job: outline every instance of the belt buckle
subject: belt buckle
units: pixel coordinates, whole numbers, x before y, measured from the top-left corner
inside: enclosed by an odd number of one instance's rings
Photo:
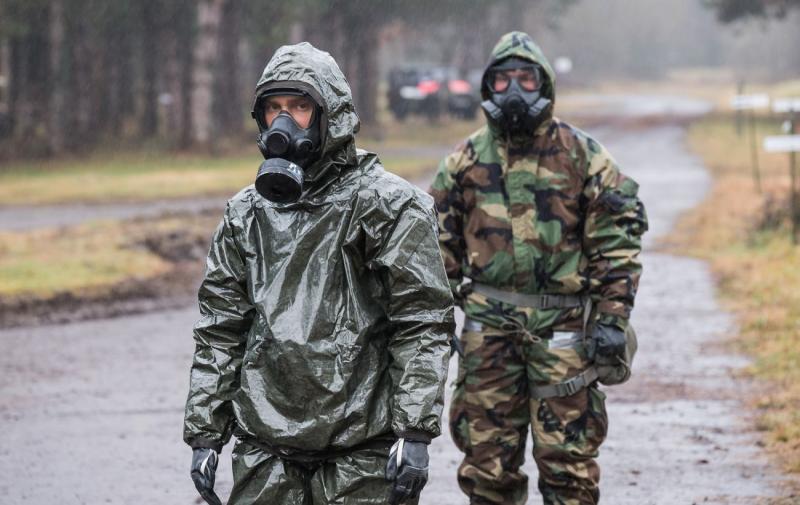
[[[540,302],[540,309],[542,310],[546,310],[550,308],[551,308],[551,299],[550,295],[541,295]]]
[[[562,383],[567,393],[563,396],[569,396],[573,395],[582,389],[582,385],[577,385],[580,381],[581,376],[576,376]]]

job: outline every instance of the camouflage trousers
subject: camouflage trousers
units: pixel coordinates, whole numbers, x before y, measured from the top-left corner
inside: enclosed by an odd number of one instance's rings
[[[385,480],[384,472],[388,456],[389,447],[378,449],[360,449],[311,464],[291,461],[276,456],[243,441],[238,440],[232,452],[234,484],[228,505],[374,505],[387,503],[392,483]],[[408,505],[417,505],[417,500],[404,502]]]
[[[573,505],[596,504],[599,499],[599,468],[595,460],[607,431],[605,395],[594,386],[585,388],[570,396],[539,399],[530,396],[531,387],[562,382],[582,372],[589,365],[582,339],[559,333],[538,343],[517,333],[482,326],[469,321],[461,338],[465,353],[459,364],[459,372],[450,409],[450,428],[455,444],[466,455],[458,470],[458,483],[473,504],[524,504],[527,498],[527,475],[521,470],[529,424],[532,431],[533,453],[539,472],[538,486],[546,505]],[[469,326],[476,328],[467,332]]]

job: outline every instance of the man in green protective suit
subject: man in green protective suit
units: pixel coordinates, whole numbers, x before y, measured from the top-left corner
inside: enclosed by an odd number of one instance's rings
[[[523,504],[527,497],[527,477],[521,470],[529,424],[534,442],[533,452],[539,471],[539,488],[546,504],[597,504],[599,497],[599,469],[595,459],[608,430],[604,394],[597,388],[597,380],[605,384],[619,383],[629,376],[635,336],[628,322],[641,271],[638,255],[648,222],[634,181],[622,174],[605,148],[587,134],[551,115],[555,99],[555,73],[537,45],[525,33],[513,32],[502,37],[493,51],[482,82],[482,105],[488,122],[442,162],[431,189],[439,213],[440,243],[450,284],[467,317],[458,350],[462,354],[450,414],[450,426],[456,445],[465,455],[458,471],[458,482],[473,504]]]
[[[428,471],[427,443],[439,434],[450,336],[454,329],[452,298],[437,242],[436,218],[431,197],[384,170],[375,154],[355,149],[354,136],[359,127],[348,83],[330,55],[303,43],[279,48],[267,65],[256,88],[253,115],[259,127],[258,145],[265,158],[255,182],[231,199],[213,239],[199,296],[201,318],[194,328],[195,349],[184,427],[184,439],[193,449],[191,476],[199,492],[208,503],[221,503],[213,489],[218,451],[234,436],[233,462],[234,484],[229,504],[353,504],[416,503]]]

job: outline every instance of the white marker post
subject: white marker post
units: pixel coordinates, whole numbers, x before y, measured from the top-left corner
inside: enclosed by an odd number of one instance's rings
[[[764,147],[766,151],[771,153],[780,152],[788,152],[790,165],[790,195],[791,209],[792,231],[792,241],[796,246],[800,240],[800,203],[798,193],[800,191],[797,186],[796,153],[800,151],[800,135],[795,134],[791,135],[769,136],[764,139]]]
[[[800,137],[797,133],[796,128],[798,124],[797,115],[800,111],[800,98],[794,97],[776,99],[773,103],[773,112],[790,114],[790,119],[784,123],[784,132],[789,135],[765,137],[764,147],[767,152],[788,152],[790,165],[790,193],[792,228],[792,238],[793,244],[797,245],[800,240],[800,198],[798,184],[798,177],[796,165],[796,153],[800,151]]]
[[[777,113],[795,113],[800,112],[800,98],[794,97],[796,98],[782,98],[774,100],[772,106],[773,111]]]
[[[757,191],[761,194],[761,180],[759,167],[758,152],[755,117],[755,110],[769,107],[770,99],[768,95],[764,94],[754,94],[750,95],[735,95],[731,101],[732,108],[738,111],[749,110],[749,117],[751,144],[751,160],[753,171],[753,176]]]

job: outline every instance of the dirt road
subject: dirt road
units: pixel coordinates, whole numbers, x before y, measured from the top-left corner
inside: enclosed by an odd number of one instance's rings
[[[721,344],[734,329],[730,318],[716,303],[708,270],[703,262],[659,253],[653,246],[657,237],[667,232],[678,215],[701,199],[710,182],[696,159],[685,152],[681,128],[662,126],[642,131],[607,129],[593,132],[611,149],[627,172],[640,182],[652,225],[644,255],[645,271],[634,318],[641,342],[633,380],[625,386],[606,389],[611,420],[608,439],[601,452],[603,503],[624,504],[758,503],[766,497],[780,496],[781,478],[758,448],[741,400],[749,386],[732,374],[747,361],[727,354]],[[199,503],[188,475],[190,451],[181,441],[181,425],[192,347],[190,328],[197,316],[194,307],[107,320],[0,331],[0,398],[0,495],[4,504]],[[446,434],[433,443],[431,480],[423,495],[423,505],[467,503],[457,488],[454,475],[460,457]],[[222,496],[230,489],[230,458],[223,456],[217,485]],[[535,470],[529,456],[526,468],[532,477],[530,503],[541,503],[535,488]]]

